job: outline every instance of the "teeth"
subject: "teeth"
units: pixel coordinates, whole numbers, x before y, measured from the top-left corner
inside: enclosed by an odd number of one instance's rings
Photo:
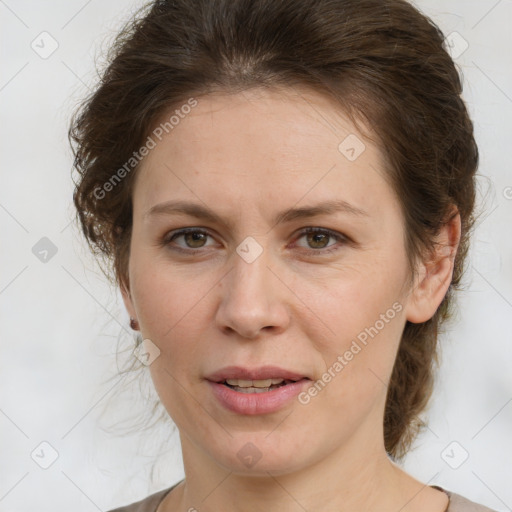
[[[276,379],[254,380],[228,379],[226,381],[227,385],[243,388],[268,388],[273,385],[281,384],[285,380],[281,378],[274,378]]]
[[[276,388],[272,388],[248,387],[234,387],[233,389],[238,392],[250,394],[251,393],[261,393],[271,391],[269,390],[274,389]]]

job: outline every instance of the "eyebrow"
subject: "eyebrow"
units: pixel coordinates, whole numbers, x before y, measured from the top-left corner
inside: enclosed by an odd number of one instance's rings
[[[344,213],[352,216],[363,217],[370,217],[367,212],[343,200],[332,200],[319,203],[314,205],[295,208],[293,207],[277,213],[273,219],[273,225],[288,222],[299,219],[304,219],[322,215],[326,215],[336,213]],[[178,214],[185,214],[200,219],[226,225],[230,224],[208,207],[197,203],[184,201],[167,201],[153,206],[142,216],[145,219],[156,216]]]

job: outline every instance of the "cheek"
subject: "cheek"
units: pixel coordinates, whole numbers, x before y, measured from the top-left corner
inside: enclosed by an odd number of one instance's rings
[[[155,389],[168,413],[179,428],[185,431],[195,428],[208,428],[208,421],[203,422],[204,412],[197,400],[191,400],[190,396],[198,396],[200,391],[197,370],[200,361],[207,357],[208,344],[203,343],[206,337],[204,330],[204,325],[211,325],[211,313],[207,298],[208,291],[213,285],[210,277],[188,279],[173,268],[159,269],[154,264],[151,271],[140,272],[134,288],[143,336],[150,339],[160,348],[160,355],[149,368]]]
[[[368,408],[382,394],[390,377],[404,324],[400,291],[403,275],[399,267],[373,265],[357,272],[345,273],[342,278],[321,283],[325,286],[312,285],[302,286],[304,301],[319,317],[311,315],[300,325],[322,359],[325,373],[321,376],[320,392],[327,401],[349,407],[353,410]]]
[[[311,332],[309,339],[316,344],[315,351],[322,357],[323,372],[302,398],[303,414],[313,422],[316,429],[327,429],[330,439],[337,440],[350,436],[352,432],[365,431],[366,427],[371,430],[382,421],[381,417],[386,398],[387,386],[393,367],[403,325],[403,321],[400,311],[401,307],[390,294],[385,293],[369,295],[349,294],[346,288],[338,300],[329,300],[321,311],[326,314],[326,308],[338,306],[325,319],[336,333],[328,338],[320,338]]]
[[[378,334],[379,338],[395,339],[400,330],[400,312],[402,308],[400,291],[403,280],[403,273],[398,267],[392,268],[386,265],[381,257],[381,264],[376,263],[350,268],[332,269],[319,279],[305,278],[297,275],[291,287],[295,290],[308,310],[307,319],[302,321],[301,325],[304,330],[311,329],[311,341],[320,345],[326,350],[339,354],[348,349],[352,340],[359,339],[363,344]]]
[[[219,276],[212,272],[191,273],[170,264],[154,261],[145,263],[134,260],[134,280],[133,287],[137,313],[139,318],[143,336],[154,342],[160,350],[160,355],[150,366],[151,375],[157,391],[163,403],[173,417],[182,415],[181,411],[189,410],[192,405],[186,401],[189,392],[195,393],[194,387],[200,382],[199,371],[201,362],[210,358],[209,350],[214,350],[208,340],[212,336],[211,327],[214,322],[214,308],[211,302],[211,295]]]
[[[197,323],[197,319],[205,314],[203,300],[215,282],[208,273],[203,272],[199,278],[177,266],[155,259],[139,257],[141,258],[133,258],[133,273],[132,288],[136,308],[144,335],[164,343],[169,338],[173,338],[173,333],[183,325],[189,325],[192,329]]]

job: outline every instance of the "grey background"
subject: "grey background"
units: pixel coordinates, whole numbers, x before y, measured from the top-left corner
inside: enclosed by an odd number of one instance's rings
[[[146,496],[183,478],[178,437],[166,423],[155,429],[129,431],[115,421],[141,417],[152,391],[149,379],[142,380],[143,393],[117,376],[115,353],[118,340],[126,347],[132,342],[127,318],[117,290],[110,288],[71,222],[72,214],[71,153],[67,143],[67,127],[72,110],[95,80],[94,65],[121,24],[141,2],[84,0],[21,1],[0,0],[1,45],[0,104],[0,160],[1,164],[0,211],[1,230],[0,275],[0,512],[105,510]],[[479,200],[484,212],[476,231],[466,278],[467,290],[459,296],[460,314],[441,336],[442,364],[429,414],[429,429],[418,439],[404,467],[422,482],[441,486],[500,511],[512,510],[512,374],[511,370],[512,266],[512,239],[509,232],[512,209],[512,176],[509,154],[512,105],[512,79],[510,50],[512,46],[512,0],[421,0],[415,4],[437,22],[447,36],[458,31],[454,52],[467,40],[468,48],[456,58],[465,79],[464,97],[474,120],[480,154]],[[59,455],[46,470],[40,466],[52,462],[53,449]],[[40,55],[58,44],[52,55]],[[158,454],[156,469],[150,472]]]

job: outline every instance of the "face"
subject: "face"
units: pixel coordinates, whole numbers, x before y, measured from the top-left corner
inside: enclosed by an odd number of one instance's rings
[[[386,391],[411,299],[406,286],[408,275],[403,220],[397,198],[385,179],[383,154],[353,126],[336,105],[314,92],[253,90],[235,95],[214,94],[197,98],[197,105],[149,152],[139,169],[133,195],[133,226],[129,267],[129,291],[123,290],[126,307],[139,322],[142,336],[158,347],[160,354],[149,367],[161,401],[180,430],[184,456],[242,474],[283,474],[301,469],[348,450],[362,452],[383,448],[382,422]],[[216,381],[239,377],[247,380],[284,379],[290,382],[274,390],[250,393]],[[253,387],[269,385],[258,381]]]

